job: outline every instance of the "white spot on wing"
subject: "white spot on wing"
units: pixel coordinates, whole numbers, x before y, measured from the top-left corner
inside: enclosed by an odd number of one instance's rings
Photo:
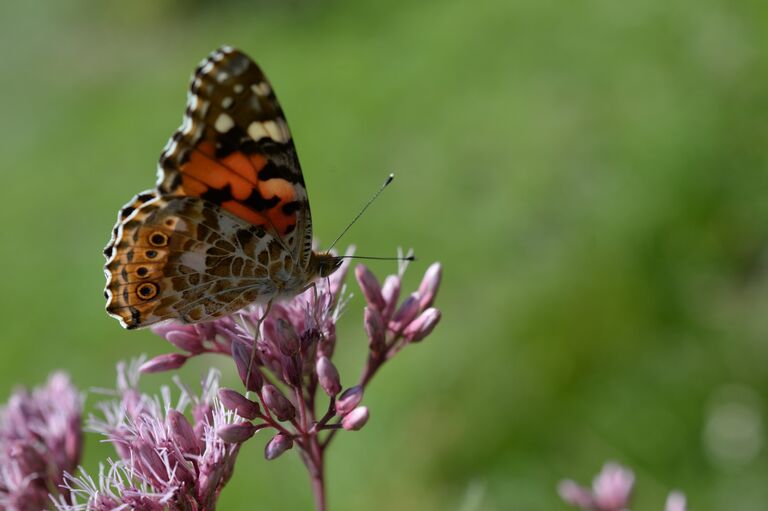
[[[272,120],[268,121],[264,121],[263,124],[264,128],[272,139],[278,142],[283,143],[288,140],[287,126],[285,130],[276,122]]]
[[[228,96],[224,98],[223,97],[221,104],[223,108],[227,109],[231,107],[233,103],[233,98]]]
[[[242,84],[238,83],[233,86],[233,88],[234,92],[238,94],[242,92],[244,88]]]
[[[271,87],[265,80],[257,84],[253,84],[251,87],[254,93],[260,96],[268,96],[271,91]]]
[[[255,141],[260,139],[269,135],[264,126],[261,122],[255,121],[248,126],[247,132],[249,136]]]
[[[223,113],[218,116],[215,122],[214,126],[217,131],[221,133],[225,133],[231,129],[235,125],[233,120],[227,113]]]

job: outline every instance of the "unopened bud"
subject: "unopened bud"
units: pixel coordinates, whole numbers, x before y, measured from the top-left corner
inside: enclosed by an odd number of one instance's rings
[[[416,342],[420,341],[430,334],[441,318],[441,314],[439,310],[435,308],[430,308],[425,311],[405,329],[404,334],[405,338],[412,342]]]
[[[388,275],[386,278],[382,287],[382,296],[386,304],[382,314],[383,318],[388,321],[390,318],[396,307],[400,292],[401,281],[397,275]]]
[[[355,270],[355,274],[361,289],[368,303],[380,311],[383,311],[386,305],[382,296],[380,284],[372,272],[363,265],[358,265]]]
[[[67,421],[67,425],[64,440],[64,452],[67,458],[74,463],[81,458],[83,439],[81,420],[79,415],[75,417],[70,417]]]
[[[369,412],[367,407],[362,406],[356,408],[342,418],[342,427],[346,430],[359,430],[365,425],[369,418]]]
[[[182,413],[175,409],[170,409],[167,413],[166,418],[171,432],[176,442],[184,453],[199,454],[200,450],[199,442],[189,421]]]
[[[376,309],[367,305],[364,309],[364,327],[368,338],[370,350],[379,354],[384,350],[385,346],[386,332],[384,321],[380,312]]]
[[[356,408],[363,398],[363,388],[360,386],[354,386],[344,391],[337,399],[335,405],[336,414],[340,416],[346,415]]]
[[[432,305],[440,285],[442,273],[441,263],[435,262],[426,271],[418,290],[418,293],[420,297],[420,309],[424,310]]]
[[[188,356],[178,353],[171,353],[157,356],[142,364],[139,370],[142,373],[149,373],[160,372],[177,369],[184,365],[188,358]]]
[[[217,433],[222,440],[227,443],[240,443],[244,442],[253,436],[257,430],[256,426],[248,422],[229,424],[218,428]]]
[[[31,448],[28,442],[24,441],[18,441],[18,443],[9,443],[8,447],[4,447],[4,454],[8,456],[8,459],[13,460],[14,468],[25,474],[44,473],[48,463],[43,453],[40,453],[37,449]]]
[[[396,311],[391,320],[389,325],[392,330],[399,333],[414,320],[419,313],[420,309],[420,299],[417,293],[411,293],[405,300]]]
[[[232,356],[235,362],[239,376],[246,387],[246,390],[250,391],[257,392],[261,386],[262,382],[262,378],[257,367],[256,361],[251,362],[251,355],[250,351],[246,346],[239,342],[232,342]],[[248,371],[250,365],[250,375]]]
[[[293,419],[295,415],[295,409],[291,402],[286,398],[278,388],[270,384],[265,384],[262,388],[262,394],[265,405],[274,413],[278,420],[283,421]]]
[[[302,369],[300,361],[297,357],[284,357],[281,361],[281,365],[283,380],[293,386],[300,386],[302,379]]]
[[[300,340],[292,324],[289,322],[282,318],[278,318],[275,323],[276,342],[280,350],[284,355],[289,356],[295,355],[300,350]]]
[[[290,436],[283,434],[277,434],[265,445],[265,458],[268,460],[272,460],[278,457],[287,450],[291,449],[293,445],[293,441]]]
[[[585,488],[571,480],[563,480],[557,485],[557,490],[561,498],[570,505],[583,509],[597,509],[596,504],[589,488]]]
[[[241,417],[250,420],[257,418],[260,414],[259,404],[247,398],[235,390],[227,388],[221,388],[218,392],[219,397],[224,407],[235,412]]]
[[[665,511],[687,511],[687,504],[685,495],[679,491],[674,491],[668,495],[665,506]]]
[[[197,335],[182,331],[173,331],[166,334],[165,339],[176,347],[191,353],[202,353],[205,349],[201,338]]]
[[[153,445],[143,439],[139,438],[132,442],[130,448],[133,459],[139,462],[135,465],[139,467],[141,474],[149,479],[160,477],[167,474],[166,467]]]
[[[334,323],[330,322],[325,325],[319,342],[317,346],[318,354],[329,357],[332,357],[335,349],[336,337],[336,327]]]
[[[205,335],[193,325],[185,325],[175,322],[169,322],[152,326],[151,329],[154,333],[162,337],[175,346],[185,351],[196,354],[205,351],[205,347],[203,343]]]
[[[330,359],[324,356],[320,356],[317,361],[316,365],[316,369],[320,385],[326,393],[328,395],[332,397],[337,395],[341,390],[340,377],[338,371]]]

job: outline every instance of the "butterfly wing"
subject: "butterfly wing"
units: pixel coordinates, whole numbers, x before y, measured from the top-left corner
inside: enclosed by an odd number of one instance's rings
[[[281,107],[264,73],[247,55],[229,47],[222,47],[214,52],[198,66],[193,76],[182,126],[172,136],[160,158],[157,188],[161,194],[195,196],[215,204],[251,224],[263,227],[277,239],[289,253],[298,267],[307,268],[312,248],[311,215],[303,177],[290,132]]]
[[[275,296],[278,290],[270,274],[270,266],[276,261],[284,268],[284,250],[278,241],[262,226],[250,224],[198,197],[162,196],[150,191],[138,195],[121,210],[112,240],[105,250],[107,283],[105,292],[108,313],[120,320],[126,329],[144,327],[168,319],[176,319],[186,323],[194,323],[214,319],[231,313],[261,299]]]

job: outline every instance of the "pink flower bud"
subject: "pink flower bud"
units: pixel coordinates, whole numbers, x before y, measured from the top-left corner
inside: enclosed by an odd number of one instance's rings
[[[293,444],[291,437],[283,434],[277,434],[269,441],[265,447],[265,458],[268,460],[272,460],[278,457],[286,451],[292,448]]]
[[[332,397],[337,395],[341,390],[340,377],[338,371],[331,361],[325,355],[318,358],[316,365],[316,369],[320,385],[326,393],[328,395]]]
[[[83,439],[81,419],[78,415],[77,417],[69,417],[67,420],[67,426],[64,439],[64,453],[67,459],[71,464],[70,466],[73,471],[76,467],[81,454],[82,451]]]
[[[334,323],[328,323],[325,327],[318,345],[318,354],[323,356],[332,357],[335,349],[336,337],[336,327]]]
[[[436,295],[440,285],[442,272],[441,264],[435,261],[427,270],[419,287],[418,292],[420,299],[420,309],[423,310],[432,306]]]
[[[235,362],[239,376],[246,387],[246,390],[256,392],[258,391],[262,384],[263,380],[257,366],[255,359],[251,365],[251,354],[249,348],[239,342],[232,342],[232,356]],[[248,372],[249,364],[251,369],[249,376]]]
[[[196,354],[205,351],[204,341],[206,337],[195,325],[184,325],[177,322],[165,322],[160,324],[152,326],[150,329],[156,334],[162,337],[175,346],[185,351]]]
[[[257,430],[256,426],[248,422],[230,424],[220,427],[217,431],[218,436],[226,443],[242,443],[252,437]]]
[[[21,472],[26,474],[45,473],[47,462],[45,458],[45,453],[42,453],[35,449],[32,442],[17,441],[13,443],[9,443],[6,453],[9,459],[13,461]]]
[[[634,474],[631,470],[613,462],[608,462],[604,466],[601,472],[593,481],[593,493],[596,506],[600,509],[613,509],[620,510],[628,507],[634,483]]]
[[[161,458],[152,445],[144,439],[138,438],[130,446],[133,458],[139,462],[135,465],[138,466],[143,476],[159,483],[167,477],[167,472],[166,467]]]
[[[355,270],[355,274],[361,289],[368,303],[380,311],[383,311],[386,305],[382,296],[380,284],[372,272],[363,265],[358,265]]]
[[[300,350],[300,340],[292,324],[284,319],[282,318],[278,318],[275,323],[276,342],[280,350],[284,355],[289,356],[295,355]]]
[[[167,413],[166,420],[169,426],[171,432],[176,442],[184,453],[195,454],[200,454],[200,449],[198,440],[188,419],[180,412],[174,409],[170,409]]]
[[[367,407],[362,406],[356,408],[342,418],[342,427],[346,430],[359,430],[365,425],[369,418],[369,412]]]
[[[419,317],[408,325],[404,332],[405,338],[412,342],[416,342],[420,341],[430,334],[441,318],[441,314],[439,310],[434,308],[429,308],[422,313]]]
[[[414,320],[421,310],[419,305],[420,299],[417,293],[411,293],[405,300],[396,311],[391,320],[389,326],[393,331],[399,333]]]
[[[388,321],[390,318],[396,307],[400,292],[401,281],[399,277],[395,275],[388,275],[386,278],[382,287],[382,296],[386,304],[382,314],[383,318]]]
[[[344,391],[336,401],[335,408],[337,415],[343,416],[348,414],[358,406],[363,397],[363,388],[360,386],[354,386]]]
[[[270,384],[265,384],[262,388],[262,395],[264,403],[275,415],[279,421],[284,421],[293,419],[295,415],[295,409],[291,402],[286,398],[278,388]]]
[[[369,306],[366,306],[364,310],[364,322],[365,330],[369,340],[369,346],[372,351],[378,353],[384,351],[385,345],[386,331],[383,318],[377,309]]]
[[[669,495],[666,501],[665,507],[665,511],[687,511],[687,505],[686,498],[684,494],[678,491],[672,491]]]
[[[594,503],[590,489],[585,488],[571,480],[563,480],[558,485],[557,489],[560,496],[566,503],[585,510],[594,509]]]
[[[258,403],[248,399],[237,391],[227,388],[220,388],[218,394],[222,404],[228,409],[236,412],[241,417],[250,420],[256,419],[260,414],[260,408]]]
[[[165,339],[175,346],[185,351],[192,353],[201,353],[206,350],[201,339],[196,335],[181,331],[173,331],[166,334]]]
[[[142,364],[139,370],[143,373],[149,373],[160,372],[177,369],[184,365],[188,358],[188,356],[178,353],[170,353],[157,356]]]

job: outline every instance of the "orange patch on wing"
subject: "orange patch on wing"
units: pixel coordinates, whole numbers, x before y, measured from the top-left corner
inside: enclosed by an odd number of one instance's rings
[[[219,189],[223,189],[229,185],[232,197],[241,200],[245,200],[251,193],[253,185],[237,173],[218,162],[210,159],[198,153],[193,153],[189,161],[180,168],[182,172],[212,188]]]
[[[282,234],[287,232],[289,226],[295,226],[296,222],[295,219],[295,215],[289,216],[284,214],[280,214],[278,218],[271,218],[273,224],[278,232]]]
[[[259,190],[262,196],[267,197],[275,196],[281,199],[282,203],[291,202],[295,197],[295,189],[289,182],[283,179],[274,178],[266,181],[259,182]]]
[[[196,196],[200,196],[208,190],[207,186],[199,181],[196,180],[182,174],[182,187],[181,185],[182,192],[186,195]]]
[[[255,225],[269,226],[269,221],[263,215],[236,201],[225,201],[221,206],[226,210],[244,220]]]
[[[221,160],[222,164],[231,169],[236,173],[248,181],[255,186],[257,182],[257,172],[263,167],[266,162],[265,158],[260,155],[254,155],[250,158],[246,157],[242,152],[235,152]]]
[[[199,197],[211,188],[220,190],[229,187],[233,200],[222,202],[221,207],[238,217],[254,225],[273,227],[277,233],[284,233],[298,222],[296,212],[288,215],[282,211],[282,206],[296,199],[295,187],[285,179],[275,178],[264,181],[259,180],[258,173],[267,164],[267,158],[261,154],[246,155],[241,152],[235,152],[220,160],[215,159],[213,147],[209,142],[202,142],[191,154],[189,159],[181,168],[183,193]],[[273,208],[264,212],[258,212],[242,203],[249,198],[255,187],[263,198],[277,197],[279,201]]]
[[[256,172],[260,171],[266,164],[267,160],[265,156],[257,153],[250,155],[250,159],[252,164],[256,170]]]
[[[223,189],[228,186],[234,199],[239,200],[246,200],[251,194],[254,187],[258,186],[258,173],[264,166],[267,160],[263,155],[255,154],[248,157],[240,152],[235,152],[220,160],[215,159],[213,147],[209,142],[202,142],[191,154],[190,158],[181,168],[183,190],[190,195],[202,195],[208,188]]]

